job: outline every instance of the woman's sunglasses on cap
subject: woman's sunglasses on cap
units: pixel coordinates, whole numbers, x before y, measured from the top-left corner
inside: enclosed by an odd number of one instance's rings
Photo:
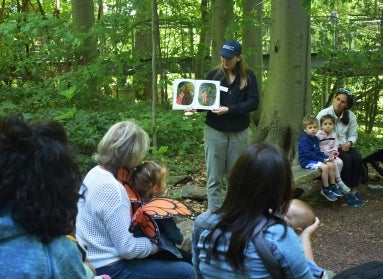
[[[346,94],[350,96],[352,96],[352,92],[344,88],[339,88],[339,92],[342,93]]]

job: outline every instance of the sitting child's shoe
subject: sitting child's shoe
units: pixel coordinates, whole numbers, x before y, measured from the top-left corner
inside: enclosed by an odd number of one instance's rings
[[[339,190],[335,184],[330,184],[329,186],[329,190],[337,197],[342,197],[343,195],[343,193]]]
[[[330,201],[336,201],[337,199],[337,198],[334,194],[329,188],[330,187],[322,187],[321,193],[324,197]]]
[[[341,180],[341,181],[336,182],[336,184],[341,191],[345,193],[349,193],[351,191],[349,187]]]

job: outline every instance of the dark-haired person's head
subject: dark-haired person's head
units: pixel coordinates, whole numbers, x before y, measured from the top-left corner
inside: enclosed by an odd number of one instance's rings
[[[27,123],[20,115],[0,118],[0,174],[0,210],[8,206],[12,208],[12,218],[29,233],[35,235],[43,242],[47,243],[59,236],[73,233],[77,211],[77,203],[80,196],[78,192],[82,177],[69,147],[66,132],[62,125],[54,121],[47,121],[31,124]]]
[[[347,89],[343,88],[339,88],[336,93],[335,96],[335,97],[341,95],[341,94],[346,96],[347,102],[346,100],[347,105],[347,109],[351,109],[354,104],[354,97],[351,91]]]
[[[215,211],[222,216],[216,227],[226,231],[231,231],[230,245],[227,254],[228,261],[236,268],[240,269],[243,268],[244,257],[243,252],[248,239],[252,236],[254,229],[265,216],[268,221],[276,221],[285,225],[284,221],[275,219],[272,212],[277,212],[283,214],[287,211],[290,199],[292,184],[292,175],[290,165],[284,153],[275,145],[262,143],[253,145],[244,151],[235,164],[229,176],[227,194],[221,207]]]
[[[232,215],[245,216],[245,218],[251,218],[251,216],[268,215],[270,211],[284,213],[287,211],[291,194],[292,182],[292,175],[290,165],[288,160],[284,153],[275,145],[262,143],[250,146],[239,158],[233,168],[229,177],[227,195],[220,210],[227,212],[231,212]]]
[[[348,110],[353,106],[354,102],[352,92],[344,88],[339,88],[335,94],[333,101],[333,105],[334,111],[339,117],[342,115],[341,120],[343,124],[348,125],[349,121],[349,117]]]

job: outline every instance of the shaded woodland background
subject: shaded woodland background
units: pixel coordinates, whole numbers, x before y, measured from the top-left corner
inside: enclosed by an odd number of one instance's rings
[[[203,154],[202,132],[204,113],[186,116],[180,111],[171,111],[172,81],[177,78],[204,78],[208,70],[219,63],[218,50],[224,40],[234,37],[243,44],[244,58],[257,75],[261,94],[261,107],[253,116],[252,141],[266,141],[278,144],[290,154],[291,161],[295,160],[297,136],[301,130],[301,120],[306,113],[315,113],[330,103],[335,90],[342,85],[354,92],[357,104],[355,109],[360,125],[360,137],[358,148],[366,155],[382,146],[381,131],[382,118],[381,113],[383,37],[383,2],[378,0],[372,1],[331,0],[321,1],[297,0],[236,0],[136,1],[80,0],[43,2],[39,0],[1,0],[0,15],[0,116],[20,112],[29,120],[52,118],[62,122],[66,127],[84,172],[94,164],[91,157],[101,137],[112,123],[131,117],[141,124],[152,138],[151,156],[166,163],[173,173],[191,173],[200,171]]]

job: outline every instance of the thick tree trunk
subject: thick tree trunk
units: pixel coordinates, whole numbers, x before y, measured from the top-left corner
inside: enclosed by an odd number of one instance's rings
[[[70,3],[72,3],[72,11],[74,27],[77,32],[83,33],[87,33],[94,24],[95,19],[94,18],[94,5],[93,0],[74,0]],[[82,48],[82,53],[78,56],[82,57],[81,62],[85,64],[89,62],[97,53],[96,42],[89,34],[86,40],[85,38],[83,49]]]
[[[152,141],[153,147],[156,151],[157,147],[157,59],[160,52],[158,48],[159,44],[159,33],[157,4],[157,0],[152,0],[152,20],[151,24],[152,34],[152,135],[153,133]]]
[[[135,31],[134,53],[135,53],[143,65],[141,69],[140,74],[134,76],[134,85],[137,99],[147,100],[151,100],[152,96],[152,85],[151,78],[152,80],[151,64],[149,63],[152,59],[152,44],[151,17],[151,1],[139,1],[139,3],[135,5],[137,14],[137,19],[141,22],[139,22]]]
[[[212,65],[217,65],[221,59],[218,55],[220,49],[224,41],[232,38],[230,35],[230,38],[226,36],[225,37],[227,28],[229,24],[233,22],[234,15],[233,8],[233,0],[213,0],[211,12],[212,17],[211,22],[211,27],[212,49]]]
[[[205,59],[209,54],[208,28],[210,22],[208,18],[209,13],[208,10],[208,0],[201,0],[200,11],[201,9],[201,21],[200,40],[198,46],[197,55],[195,59],[195,78],[198,79],[204,79],[206,75],[204,72]]]
[[[255,138],[255,142],[268,142],[277,144],[281,147],[288,153],[291,160],[296,159],[298,137],[302,129],[302,120],[304,115],[311,112],[310,72],[311,62],[309,42],[309,19],[308,12],[302,8],[302,0],[272,0],[271,31],[271,47],[268,82],[265,91],[263,102],[263,108],[261,113],[260,122],[256,129]]]
[[[263,98],[262,82],[263,70],[263,46],[262,41],[263,27],[262,29],[263,1],[261,0],[244,0],[243,3],[243,34],[245,34],[242,41],[245,58],[248,66],[250,68],[253,70],[257,78],[258,87],[260,95],[260,102],[259,109],[252,114],[253,123],[257,126],[260,118]]]
[[[263,55],[262,42],[262,9],[263,5],[261,0],[243,0],[243,33],[244,34],[242,41],[243,49],[247,64],[251,69],[253,69],[257,77],[259,89],[261,89],[261,80],[263,69],[263,61],[262,53]]]

